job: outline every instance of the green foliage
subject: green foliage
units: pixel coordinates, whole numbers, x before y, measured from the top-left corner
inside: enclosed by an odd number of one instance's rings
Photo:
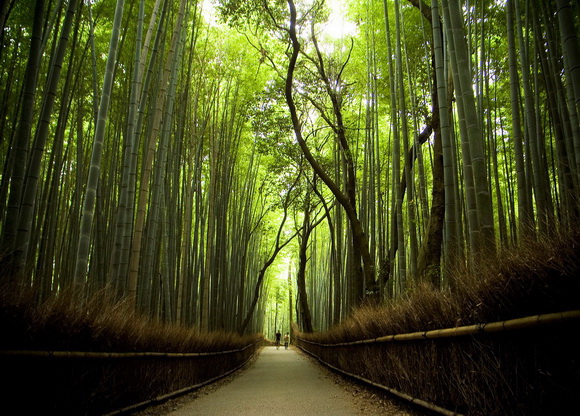
[[[270,27],[274,21],[282,21],[286,14],[287,6],[285,0],[276,0],[273,2],[265,0],[220,0],[217,8],[220,13],[222,19],[233,26],[239,27],[244,29],[257,30],[261,26]]]
[[[291,142],[293,133],[291,129],[291,122],[283,100],[283,84],[280,82],[272,81],[266,85],[265,90],[257,93],[254,98],[251,109],[249,111],[249,118],[258,150],[262,153],[271,153],[276,156],[285,156],[294,151],[296,157],[295,146],[291,146]]]

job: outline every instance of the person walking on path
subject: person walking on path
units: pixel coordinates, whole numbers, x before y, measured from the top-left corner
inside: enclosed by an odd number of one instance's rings
[[[288,331],[284,337],[284,343],[285,349],[288,349],[289,343],[289,338],[290,340],[289,333]]]
[[[279,349],[281,340],[281,334],[279,330],[276,333],[276,342],[275,340],[276,349]]]

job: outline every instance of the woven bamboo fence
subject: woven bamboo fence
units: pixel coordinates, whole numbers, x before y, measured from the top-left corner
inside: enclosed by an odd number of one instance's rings
[[[80,351],[0,351],[0,377],[4,386],[2,390],[3,404],[6,408],[18,409],[19,414],[99,415],[108,414],[124,414],[138,409],[188,392],[228,375],[240,368],[252,358],[262,343],[260,338],[242,348],[223,351],[182,353],[160,352],[102,352]]]

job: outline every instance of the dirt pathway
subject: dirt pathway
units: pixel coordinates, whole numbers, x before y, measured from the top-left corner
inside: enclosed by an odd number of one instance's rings
[[[373,394],[372,397],[350,383],[338,380],[329,372],[323,369],[303,354],[291,349],[265,347],[253,366],[228,383],[187,403],[180,402],[169,415],[177,416],[196,415],[280,415],[363,415],[372,414],[395,415],[409,415],[413,414]]]

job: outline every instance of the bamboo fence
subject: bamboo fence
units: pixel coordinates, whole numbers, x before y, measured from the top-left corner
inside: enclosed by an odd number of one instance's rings
[[[177,353],[165,352],[102,352],[80,351],[57,351],[23,350],[0,350],[0,355],[5,356],[34,357],[40,358],[44,357],[49,358],[76,358],[99,359],[145,358],[188,358],[210,356],[221,355],[225,355],[244,351],[262,340],[262,337],[242,348],[230,350],[210,352]]]

